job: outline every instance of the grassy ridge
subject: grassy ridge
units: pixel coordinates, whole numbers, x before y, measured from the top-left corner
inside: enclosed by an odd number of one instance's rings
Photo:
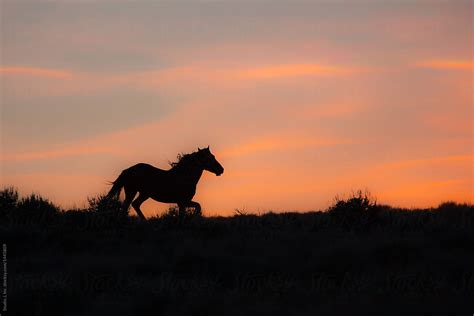
[[[433,209],[408,210],[379,205],[360,192],[348,199],[336,201],[326,212],[264,214],[259,216],[238,212],[232,217],[203,217],[189,212],[181,222],[175,209],[142,223],[119,209],[119,202],[101,196],[90,199],[88,208],[63,211],[47,200],[38,196],[20,198],[14,189],[6,189],[0,193],[0,238],[8,247],[8,314],[43,315],[61,314],[68,315],[139,315],[240,315],[244,314],[277,315],[299,314],[303,315],[352,313],[400,315],[405,314],[470,314],[474,309],[470,299],[474,293],[474,207],[466,204],[445,203]]]

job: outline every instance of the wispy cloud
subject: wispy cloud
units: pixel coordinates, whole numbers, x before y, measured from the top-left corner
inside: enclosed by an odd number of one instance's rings
[[[352,144],[357,143],[352,140],[332,138],[320,138],[294,135],[286,136],[282,136],[274,135],[276,136],[264,137],[250,140],[234,146],[224,149],[218,154],[223,157],[233,157],[246,155],[259,152],[263,152],[277,150],[297,149],[311,147],[322,147],[342,145]]]
[[[0,67],[0,74],[13,75],[26,75],[38,77],[44,77],[62,79],[71,79],[74,75],[68,71],[60,70],[45,68],[30,67],[18,66],[10,66],[8,67]]]
[[[349,67],[334,65],[310,64],[285,64],[283,65],[275,65],[263,67],[259,67],[241,70],[237,72],[239,78],[254,79],[260,79],[277,78],[288,77],[311,76],[345,75],[356,73],[362,71],[362,68]]]
[[[285,117],[290,117],[299,120],[313,120],[316,118],[335,118],[346,117],[358,112],[362,111],[368,108],[370,105],[366,103],[360,102],[337,102],[326,104],[311,104],[299,106],[298,108],[285,108],[284,113]]]
[[[46,159],[59,158],[73,156],[78,156],[94,154],[106,153],[110,153],[115,150],[111,147],[103,146],[68,146],[68,147],[56,149],[41,151],[24,152],[16,153],[10,153],[4,154],[0,157],[0,161],[25,161]]]
[[[461,162],[474,162],[474,155],[454,155],[452,156],[446,156],[421,159],[405,160],[388,163],[380,166],[381,169],[388,170],[394,170],[411,168],[431,166],[434,165],[443,165]]]
[[[474,70],[474,61],[470,60],[456,60],[436,59],[432,59],[430,60],[425,60],[417,62],[416,65],[417,67],[424,68],[443,70]]]
[[[64,95],[88,92],[106,91],[123,87],[137,87],[141,89],[154,91],[158,88],[169,88],[178,87],[182,92],[182,86],[186,85],[187,92],[197,87],[207,88],[211,86],[215,89],[233,90],[258,80],[277,80],[281,79],[313,76],[324,78],[335,76],[344,76],[369,71],[365,67],[349,67],[341,65],[305,64],[275,64],[267,66],[250,65],[242,64],[236,65],[208,63],[199,63],[197,64],[184,64],[172,67],[142,71],[133,71],[122,73],[99,73],[83,71],[69,71],[37,67],[21,66],[9,66],[0,68],[0,74],[20,77],[30,85],[29,95]],[[67,79],[55,81],[40,81],[44,78]],[[19,84],[12,80],[9,85]]]
[[[236,81],[242,82],[249,81],[267,79],[276,79],[309,76],[340,76],[349,75],[361,72],[368,71],[368,69],[360,67],[350,67],[335,65],[303,64],[276,64],[269,66],[261,66],[235,65],[196,64],[159,70],[143,72],[132,77],[135,83],[144,86],[153,87],[174,83],[191,82],[199,85],[206,84],[211,84],[221,86],[235,86]]]

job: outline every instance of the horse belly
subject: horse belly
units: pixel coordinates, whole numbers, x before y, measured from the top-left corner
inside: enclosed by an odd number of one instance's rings
[[[156,201],[164,203],[177,203],[178,199],[174,195],[170,194],[157,193],[150,195],[150,199],[151,198]]]
[[[171,187],[167,187],[169,188],[162,188],[162,190],[157,191],[150,194],[150,197],[155,200],[160,202],[167,203],[177,203],[181,201],[191,201],[194,196],[195,192],[195,190],[187,190],[183,191],[179,189],[175,189]]]

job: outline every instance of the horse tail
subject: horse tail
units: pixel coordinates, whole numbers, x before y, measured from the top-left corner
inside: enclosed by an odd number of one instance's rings
[[[111,198],[118,198],[121,190],[124,186],[125,174],[123,171],[116,180],[112,182],[112,187],[107,196]]]

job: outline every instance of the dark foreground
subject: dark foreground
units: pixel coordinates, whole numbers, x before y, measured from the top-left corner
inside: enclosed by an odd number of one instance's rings
[[[115,201],[92,199],[89,210],[71,210],[64,213],[38,197],[14,201],[4,191],[0,212],[0,241],[6,245],[7,281],[7,310],[0,315],[339,315],[405,315],[472,315],[474,311],[474,206],[446,203],[435,209],[410,211],[375,205],[361,196],[337,203],[328,212],[267,214],[261,216],[238,214],[232,217],[203,217],[189,213],[181,222],[173,211],[144,223],[117,210]]]

